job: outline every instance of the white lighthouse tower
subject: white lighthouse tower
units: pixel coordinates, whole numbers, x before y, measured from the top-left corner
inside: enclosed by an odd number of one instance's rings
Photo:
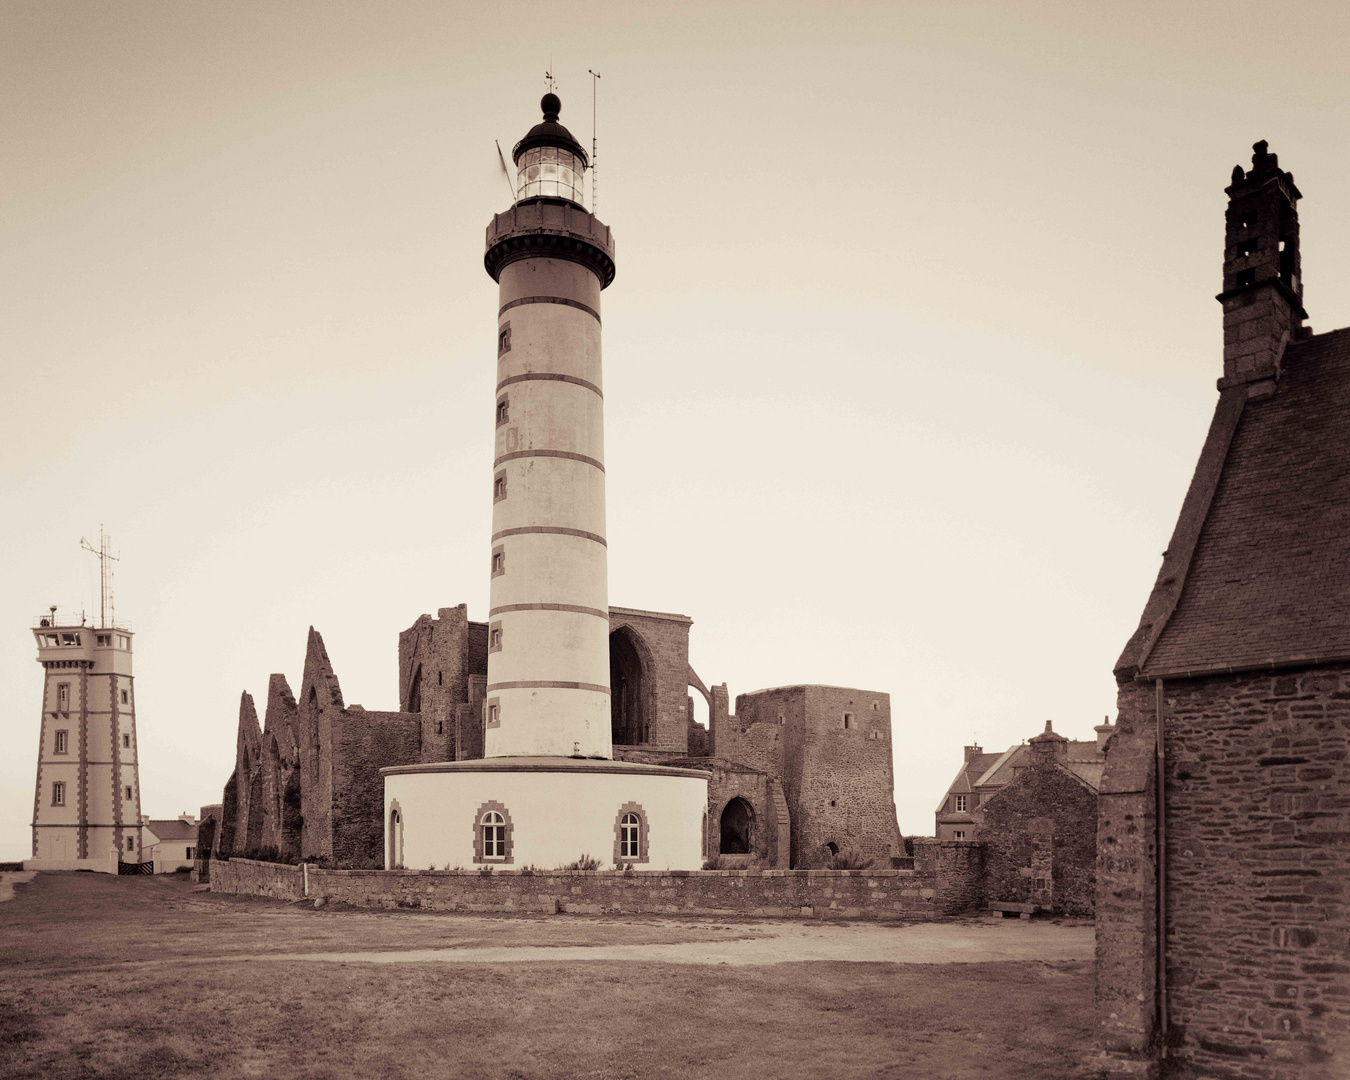
[[[60,617],[55,608],[34,620],[33,632],[44,677],[32,834],[32,858],[23,862],[26,869],[74,870],[87,869],[117,873],[119,862],[141,863],[143,843],[132,656],[132,630],[116,620],[112,609],[108,541],[101,535],[99,549],[85,545],[100,558],[102,592],[98,625],[87,625],[84,618]]]
[[[610,230],[584,208],[583,189],[588,154],[558,120],[562,103],[552,92],[542,98],[543,119],[514,147],[517,201],[488,226],[484,264],[499,287],[488,667],[484,759],[386,768],[387,866],[418,867],[496,863],[556,868],[587,854],[602,862],[665,869],[697,869],[701,864],[708,776],[703,772],[612,760],[600,293],[615,279],[614,244]]]

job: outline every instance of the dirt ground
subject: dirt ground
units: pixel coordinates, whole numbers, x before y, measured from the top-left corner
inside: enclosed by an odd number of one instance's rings
[[[198,892],[181,876],[124,878],[72,873],[13,880],[13,899],[0,904],[0,1076],[147,1078],[188,1076],[333,1078],[434,1076],[526,1080],[549,1078],[908,1077],[1004,1079],[1080,1077],[1091,1036],[1091,926],[958,920],[913,926],[635,917],[481,916],[334,909]]]

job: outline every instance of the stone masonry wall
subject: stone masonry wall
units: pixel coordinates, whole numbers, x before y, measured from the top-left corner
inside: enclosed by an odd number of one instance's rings
[[[1237,676],[1178,681],[1164,686],[1169,1036],[1173,1056],[1187,1059],[1207,1076],[1294,1080],[1350,1075],[1350,839],[1350,664],[1296,673]]]
[[[1032,895],[1038,875],[1032,873],[1040,819],[1047,819],[1049,829],[1050,909],[1057,914],[1090,916],[1094,913],[1097,839],[1097,795],[1057,764],[1034,764],[994,795],[984,807],[983,822],[973,836],[986,847],[986,889],[989,901],[1014,902],[1040,902]]]
[[[806,724],[800,744],[789,743],[784,779],[795,777],[796,795],[787,799],[793,823],[793,866],[811,869],[829,843],[883,863],[901,850],[894,802],[889,699],[888,694],[823,686],[806,686]],[[846,713],[852,726],[843,726]]]
[[[753,915],[768,917],[925,920],[958,912],[955,898],[970,895],[971,881],[943,881],[938,870],[820,871],[499,871],[336,871],[309,867],[309,896],[371,907],[466,911]],[[261,895],[294,901],[305,895],[301,868],[235,859],[210,863],[211,889],[216,892]],[[970,854],[962,853],[959,863],[970,864]],[[944,870],[949,876],[960,871],[950,865]]]
[[[369,712],[354,704],[343,711],[334,726],[336,745],[333,757],[333,861],[336,865],[354,868],[382,867],[384,860],[383,813],[384,803],[384,781],[380,769],[392,765],[417,763],[420,759],[421,715],[412,713]]]

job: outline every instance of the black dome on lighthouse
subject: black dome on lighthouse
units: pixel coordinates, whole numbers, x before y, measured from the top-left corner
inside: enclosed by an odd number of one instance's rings
[[[518,164],[523,153],[535,147],[554,147],[564,149],[580,157],[583,167],[590,165],[587,153],[567,129],[557,121],[561,108],[561,100],[551,92],[544,95],[540,103],[543,114],[543,121],[532,128],[513,148],[513,161]]]

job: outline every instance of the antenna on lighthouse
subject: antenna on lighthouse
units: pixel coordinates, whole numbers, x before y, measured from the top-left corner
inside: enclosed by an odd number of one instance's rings
[[[110,562],[117,561],[117,557],[112,555],[110,549],[110,538],[105,535],[102,523],[100,529],[100,543],[97,549],[85,538],[81,537],[81,547],[97,556],[100,564],[100,628],[107,628],[115,623],[113,599],[113,572]]]
[[[601,77],[600,73],[596,72],[592,69],[587,70],[593,77],[593,121],[592,125],[593,141],[591,160],[591,186],[592,198],[591,213],[596,214],[598,207],[598,169],[597,164],[598,150],[596,134],[596,106],[598,81]]]
[[[517,192],[511,178],[511,174],[505,162],[504,155],[498,140],[494,140],[498,153],[504,179],[511,193],[512,202],[516,199]]]

